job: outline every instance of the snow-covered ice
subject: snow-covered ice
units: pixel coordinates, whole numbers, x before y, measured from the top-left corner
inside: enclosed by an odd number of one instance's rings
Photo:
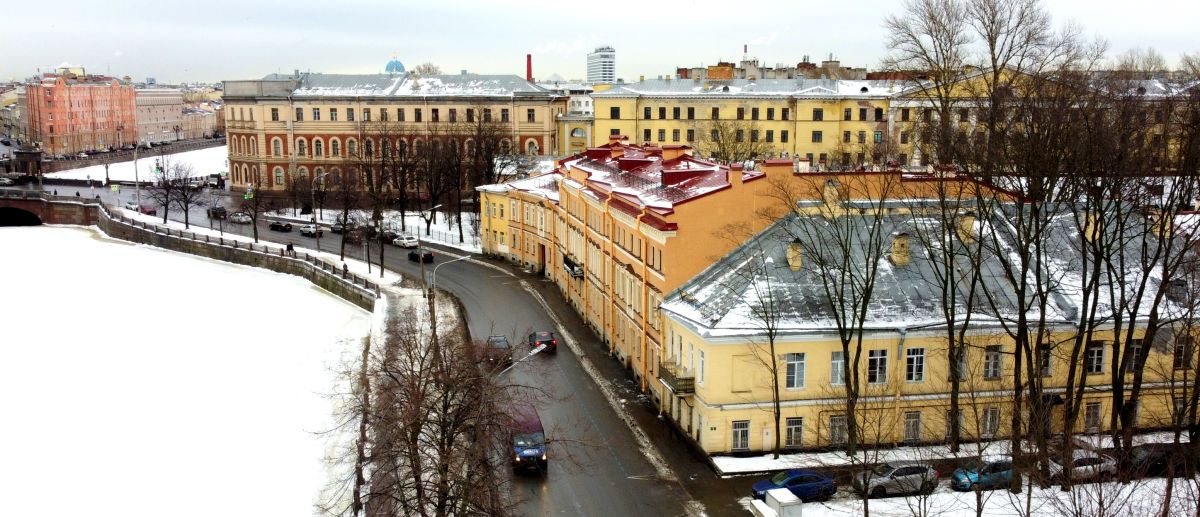
[[[88,227],[0,228],[0,267],[5,295],[0,297],[0,446],[0,483],[5,515],[122,515],[126,516],[309,515],[327,476],[323,460],[326,437],[318,433],[331,428],[331,402],[327,397],[335,383],[332,371],[343,358],[353,361],[369,328],[369,314],[298,277],[112,240]]]
[[[154,170],[156,162],[164,157],[170,163],[186,163],[192,165],[196,176],[205,176],[224,172],[228,170],[227,160],[228,156],[227,147],[223,145],[215,147],[161,156],[154,150],[145,150],[138,160],[136,179],[143,182],[150,182],[155,179]],[[104,165],[92,165],[84,167],[46,174],[47,177],[82,180],[89,179],[102,181],[106,178]],[[108,168],[108,179],[116,181],[135,181],[134,162],[132,160],[111,163]]]

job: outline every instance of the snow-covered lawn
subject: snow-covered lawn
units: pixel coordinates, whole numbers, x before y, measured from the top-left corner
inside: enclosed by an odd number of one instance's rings
[[[195,176],[203,176],[228,171],[227,160],[227,145],[198,150],[164,155],[168,163],[187,163],[193,166]],[[105,165],[92,165],[85,167],[46,174],[46,177],[83,180],[89,177],[93,180],[105,180]],[[136,179],[146,183],[155,180],[154,169],[157,160],[161,158],[156,150],[142,150],[137,163],[137,172]],[[108,167],[108,176],[112,181],[135,181],[134,161],[112,162]]]
[[[324,431],[332,429],[331,402],[327,397],[335,385],[333,370],[342,360],[354,361],[369,330],[369,314],[297,277],[108,239],[93,228],[40,227],[0,229],[0,269],[5,295],[0,297],[0,440],[0,490],[4,515],[122,515],[126,516],[313,515],[313,504],[327,480]]]
[[[809,468],[893,461],[918,460],[925,461],[936,458],[971,458],[983,455],[1002,455],[1008,453],[1010,445],[1007,440],[964,444],[957,454],[950,451],[948,446],[940,445],[931,446],[901,447],[889,449],[866,450],[854,461],[841,451],[819,452],[803,452],[780,455],[779,459],[774,459],[772,454],[744,457],[714,456],[710,459],[716,467],[719,475],[733,475],[741,473],[753,473],[798,468]],[[1098,449],[1113,447],[1107,435],[1081,435],[1075,437],[1076,442]],[[1134,444],[1151,443],[1168,443],[1172,441],[1171,433],[1149,433],[1134,436]]]
[[[468,214],[464,213],[463,228],[463,242],[459,242],[459,231],[457,223],[444,213],[438,213],[436,219],[431,225],[427,234],[425,223],[419,214],[410,212],[405,214],[403,227],[406,234],[420,235],[421,239],[469,252],[478,253],[482,250],[480,242],[474,231],[475,222],[469,220]],[[271,216],[296,222],[311,222],[311,215],[300,215],[298,210],[294,215],[292,209],[283,209],[270,214]],[[401,233],[401,222],[400,211],[384,211],[384,221],[387,228]],[[341,215],[341,210],[320,210],[320,222],[326,226],[334,224]],[[370,219],[370,211],[354,210],[351,213],[351,220],[365,225]]]
[[[1076,485],[1071,492],[1064,492],[1058,485],[1043,489],[1035,486],[1026,493],[1012,494],[1005,490],[983,491],[983,515],[990,517],[1068,516],[1121,517],[1155,517],[1161,514],[1166,491],[1166,480],[1159,477],[1133,481],[1128,484],[1113,482]],[[977,504],[974,492],[956,492],[949,489],[944,484],[927,497],[910,496],[870,499],[869,512],[872,517],[912,517],[921,515],[943,517],[975,517]],[[804,503],[803,517],[855,517],[864,515],[862,501],[845,491],[832,501]],[[1197,498],[1197,484],[1177,477],[1173,491],[1171,510],[1167,515],[1178,516],[1194,514]],[[743,506],[749,507],[752,501],[748,497],[741,499]],[[1029,511],[1026,511],[1027,495]]]

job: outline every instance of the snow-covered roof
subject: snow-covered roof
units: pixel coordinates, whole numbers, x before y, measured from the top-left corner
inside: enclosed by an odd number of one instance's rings
[[[563,175],[557,171],[508,182],[477,187],[478,191],[497,193],[509,192],[514,190],[524,192],[541,197],[555,203],[559,201],[559,192],[558,188],[559,182],[563,180]]]
[[[593,93],[595,97],[672,96],[739,97],[770,96],[858,98],[877,98],[890,96],[901,90],[904,83],[900,81],[808,79],[737,79],[725,80],[649,79],[633,83],[615,83],[610,90]]]
[[[496,75],[462,74],[425,76],[419,77],[411,74],[333,74],[307,73],[301,75],[298,86],[292,92],[293,97],[395,97],[418,96],[471,96],[504,97],[527,95],[553,95],[550,91],[531,83],[516,75]],[[271,74],[264,78],[265,82],[295,79],[291,76]]]

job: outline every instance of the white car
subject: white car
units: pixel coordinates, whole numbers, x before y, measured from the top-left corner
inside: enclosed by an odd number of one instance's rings
[[[229,218],[231,222],[235,223],[244,224],[250,224],[252,221],[251,217],[247,214],[243,212],[239,212],[232,214]]]
[[[416,248],[418,245],[418,241],[417,237],[412,235],[402,234],[393,240],[393,244],[400,247],[407,248]]]
[[[300,234],[303,236],[315,236],[320,237],[324,231],[316,225],[312,224],[305,224],[300,229]]]
[[[137,211],[139,211],[139,205],[134,201],[130,201],[126,203],[125,202],[124,208],[128,210]]]
[[[1071,476],[1072,481],[1093,481],[1117,475],[1117,461],[1110,456],[1076,448],[1074,452],[1074,461]],[[1052,480],[1060,480],[1064,478],[1064,467],[1065,459],[1058,455],[1051,457],[1049,464],[1050,476]]]
[[[8,178],[4,178],[0,177],[0,186],[11,186],[15,185],[15,183],[12,179]]]

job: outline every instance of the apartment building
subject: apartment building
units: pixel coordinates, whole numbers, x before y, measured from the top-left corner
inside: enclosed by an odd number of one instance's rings
[[[45,74],[34,82],[25,85],[23,90],[19,90],[20,119],[18,124],[25,139],[52,155],[64,155],[110,147],[117,147],[137,141],[137,129],[135,115],[135,89],[128,83],[108,76],[88,75],[80,68]]]

